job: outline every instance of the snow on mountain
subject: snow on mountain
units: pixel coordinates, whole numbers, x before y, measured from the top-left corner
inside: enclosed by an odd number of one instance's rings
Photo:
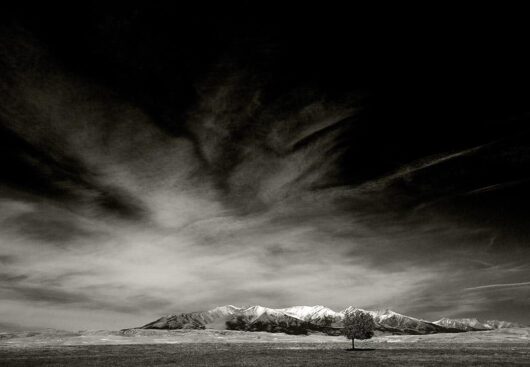
[[[295,317],[279,311],[273,309],[269,309],[264,312],[257,318],[251,322],[248,326],[249,330],[266,331],[270,331],[275,330],[284,331],[287,329],[300,329],[305,328],[299,332],[301,333],[305,332],[312,327],[305,321]]]
[[[239,308],[231,305],[226,305],[228,306],[221,306],[205,312],[205,313],[214,318],[218,317],[227,316],[231,316],[236,312],[240,309]]]
[[[443,318],[432,323],[442,326],[456,329],[464,331],[487,330],[494,329],[489,325],[481,322],[475,318],[463,318],[457,319]]]
[[[266,324],[273,326],[297,327],[307,327],[304,320],[295,317],[287,314],[283,311],[264,307],[259,305],[242,308],[230,305],[226,306],[220,306],[208,311],[184,313],[165,316],[153,322],[143,326],[140,328],[147,329],[185,329],[189,328],[196,329],[202,329],[206,328],[217,329],[227,329],[227,323],[235,320],[239,318],[244,325],[250,329],[255,329],[259,328],[267,329]]]
[[[475,318],[465,318],[455,319],[443,318],[439,320],[434,322],[435,324],[460,330],[466,331],[485,330],[489,330],[505,328],[510,328],[525,327],[524,325],[512,322],[495,320],[487,320],[483,322]]]
[[[397,334],[423,334],[497,329],[498,328],[523,327],[519,324],[503,321],[491,320],[484,322],[472,318],[466,319],[453,319],[443,318],[435,322],[430,322],[398,313],[388,309],[378,310],[364,310],[351,306],[342,311],[338,312],[324,306],[296,306],[279,309],[273,309],[257,305],[242,308],[230,305],[213,308],[207,311],[184,313],[165,316],[140,328],[147,329],[214,329],[223,330],[229,328],[237,330],[283,332],[297,334],[311,332],[322,332],[337,335],[340,331],[345,313],[352,312],[358,310],[370,314],[374,319],[378,332]]]
[[[190,328],[194,329],[207,328],[217,328],[224,325],[226,321],[231,320],[240,309],[231,305],[215,307],[214,309],[202,312],[191,312],[165,316],[149,324],[142,326],[145,329],[183,329]]]
[[[424,334],[442,332],[449,332],[456,331],[445,328],[447,327],[437,325],[427,321],[400,314],[388,309],[372,311],[356,308],[351,306],[341,312],[344,314],[358,310],[370,314],[373,318],[376,324],[376,328],[381,331],[390,332],[398,334],[402,333],[405,334]]]
[[[325,325],[329,323],[335,323],[342,320],[343,314],[339,312],[334,311],[324,306],[318,305],[316,306],[295,306],[287,308],[281,309],[277,309],[277,311],[283,312],[289,315],[305,321],[310,322],[317,325]]]
[[[323,306],[297,306],[281,309],[273,309],[260,306],[253,306],[242,308],[229,305],[218,307],[208,311],[177,314],[163,317],[141,328],[170,329],[195,328],[208,328],[223,329],[227,328],[227,322],[231,322],[230,327],[246,328],[250,330],[257,327],[267,330],[267,325],[271,325],[271,328],[295,328],[297,332],[302,328],[320,331],[331,332],[335,329],[342,327],[342,321],[345,313],[357,310],[369,313],[374,319],[378,330],[393,333],[419,334],[449,331],[445,327],[407,316],[388,310],[371,311],[350,307],[340,312],[335,311]],[[240,325],[233,321],[240,318]]]
[[[250,319],[255,319],[265,312],[265,308],[261,306],[257,305],[258,306],[252,306],[245,308],[239,308],[237,311],[237,315],[242,316],[244,316]]]
[[[483,323],[488,326],[492,329],[514,328],[520,328],[525,327],[527,326],[519,323],[518,323],[506,321],[494,320],[487,320]]]

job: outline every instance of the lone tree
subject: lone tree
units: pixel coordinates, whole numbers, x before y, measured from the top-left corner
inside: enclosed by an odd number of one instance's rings
[[[344,328],[343,330],[344,334],[347,338],[352,340],[352,349],[355,350],[354,340],[358,339],[362,340],[369,339],[374,335],[375,323],[372,316],[369,314],[360,310],[354,310],[345,314],[344,321]]]

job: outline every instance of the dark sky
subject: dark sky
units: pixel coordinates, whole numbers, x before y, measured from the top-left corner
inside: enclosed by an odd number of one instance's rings
[[[136,326],[166,313],[204,309],[221,304],[260,304],[272,307],[323,304],[338,310],[351,305],[368,308],[388,307],[402,313],[433,320],[446,316],[492,318],[530,323],[530,211],[530,112],[525,23],[499,12],[447,11],[440,9],[294,9],[253,6],[226,8],[135,5],[117,6],[92,2],[67,6],[31,6],[21,3],[0,13],[0,321],[65,328],[112,328]]]

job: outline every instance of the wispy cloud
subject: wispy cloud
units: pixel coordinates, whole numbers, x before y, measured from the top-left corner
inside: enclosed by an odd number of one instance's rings
[[[441,154],[432,156],[420,159],[420,160],[404,165],[391,174],[385,176],[365,183],[354,189],[356,191],[371,191],[382,190],[397,180],[400,180],[419,171],[468,155],[476,153],[486,146],[485,144],[451,153]]]
[[[518,283],[495,284],[491,284],[473,287],[465,288],[465,290],[477,290],[481,289],[498,288],[506,288],[519,287],[530,286],[530,282],[520,282]]]

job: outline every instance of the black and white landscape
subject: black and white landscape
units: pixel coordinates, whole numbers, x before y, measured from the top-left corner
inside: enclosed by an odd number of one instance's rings
[[[0,5],[0,365],[189,364],[184,355],[205,365],[253,365],[252,356],[262,356],[254,365],[350,365],[355,361],[373,365],[456,364],[518,364],[527,357],[530,298],[530,87],[526,12],[491,9],[407,8],[402,4],[374,9],[330,4],[201,4],[82,1],[66,3],[18,1]],[[371,315],[376,329],[372,339],[357,342],[370,353],[348,353],[346,312],[363,309]],[[458,344],[457,353],[444,353]]]

